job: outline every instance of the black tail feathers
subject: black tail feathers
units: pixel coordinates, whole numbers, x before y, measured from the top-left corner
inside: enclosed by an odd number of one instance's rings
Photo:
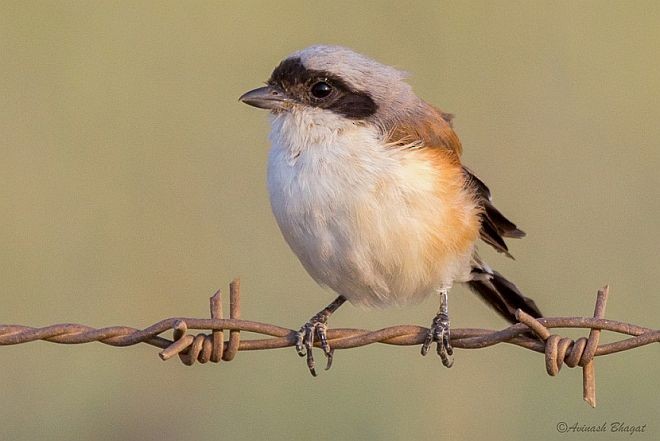
[[[469,288],[482,298],[486,303],[492,307],[503,317],[508,321],[512,323],[516,323],[515,310],[520,309],[536,318],[542,317],[542,313],[531,298],[525,297],[514,284],[505,278],[498,272],[482,268],[473,268],[472,272],[474,279],[468,282]]]

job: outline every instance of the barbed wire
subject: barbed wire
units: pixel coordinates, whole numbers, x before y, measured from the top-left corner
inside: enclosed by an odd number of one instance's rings
[[[165,361],[177,355],[184,364],[231,361],[239,351],[283,348],[296,345],[297,331],[275,325],[240,319],[240,280],[236,279],[230,283],[230,318],[223,318],[222,295],[218,290],[210,299],[211,319],[174,317],[162,320],[142,330],[126,326],[115,326],[97,329],[86,325],[66,323],[37,328],[28,326],[0,324],[0,345],[15,345],[40,340],[63,344],[78,344],[96,342],[121,347],[145,343],[162,349],[158,355]],[[610,287],[606,286],[598,291],[593,317],[552,317],[535,319],[519,309],[515,315],[520,322],[498,331],[486,329],[468,328],[452,329],[451,343],[454,348],[469,349],[485,348],[500,343],[508,343],[545,354],[546,372],[552,376],[557,375],[564,363],[570,367],[583,367],[583,398],[594,408],[596,404],[595,388],[594,357],[620,352],[660,341],[660,330],[653,329],[603,318]],[[331,329],[327,331],[328,341],[333,349],[344,349],[360,347],[375,343],[403,346],[418,345],[424,342],[429,328],[413,325],[398,325],[373,331],[349,328]],[[550,328],[579,328],[590,329],[589,336],[575,340],[550,333]],[[598,345],[602,329],[631,336],[619,341]],[[240,331],[250,332],[270,337],[260,339],[240,340]],[[209,330],[210,334],[189,335],[188,330]],[[173,329],[173,339],[168,339],[159,335]],[[228,341],[224,341],[224,331],[229,331]],[[530,329],[537,337],[530,336]]]

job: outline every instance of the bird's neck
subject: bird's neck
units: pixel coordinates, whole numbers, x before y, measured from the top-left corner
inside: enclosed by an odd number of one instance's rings
[[[378,129],[374,125],[370,126],[323,110],[306,108],[302,110],[295,110],[273,115],[271,119],[272,128],[270,138],[273,148],[286,157],[288,162],[292,164],[296,163],[302,155],[310,154],[314,156],[320,155],[339,156],[347,155],[351,156],[357,152],[353,151],[360,146],[370,145],[381,141],[383,137]]]

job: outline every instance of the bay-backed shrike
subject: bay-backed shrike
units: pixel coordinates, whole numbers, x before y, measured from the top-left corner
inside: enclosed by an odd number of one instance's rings
[[[332,303],[313,317],[300,329],[296,347],[299,354],[305,356],[311,373],[316,376],[312,349],[316,339],[331,363],[332,351],[325,335],[328,317],[347,300],[354,304],[374,307],[415,303],[434,293],[440,297],[440,306],[422,348],[425,355],[434,341],[444,366],[450,367],[453,362],[446,292],[456,282],[464,283],[506,319],[513,322],[517,307],[537,318],[542,315],[532,300],[522,295],[514,285],[483,262],[476,253],[475,243],[479,238],[511,258],[503,238],[519,238],[526,235],[493,206],[489,188],[460,162],[461,144],[451,125],[452,116],[418,98],[406,82],[404,73],[343,47],[318,45],[291,54],[275,68],[266,86],[245,93],[239,100],[253,106],[271,110],[271,125],[268,182],[272,210],[285,239],[310,275],[319,283],[330,288],[339,295]]]

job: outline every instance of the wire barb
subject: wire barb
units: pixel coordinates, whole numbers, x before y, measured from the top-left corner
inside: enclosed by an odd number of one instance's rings
[[[210,319],[174,317],[162,320],[142,330],[124,326],[117,326],[97,329],[79,324],[58,324],[41,328],[36,328],[20,325],[0,325],[0,346],[20,344],[40,340],[63,344],[77,344],[97,341],[109,345],[122,347],[145,343],[162,349],[159,355],[165,361],[177,355],[184,364],[230,361],[234,359],[238,351],[273,349],[295,346],[298,332],[280,326],[240,319],[240,280],[235,278],[230,285],[230,318],[223,318],[222,295],[218,290],[210,299]],[[552,376],[556,376],[564,363],[570,367],[581,366],[583,371],[583,398],[594,408],[596,404],[595,388],[594,357],[628,350],[660,341],[660,331],[604,318],[605,309],[609,290],[607,286],[599,290],[593,317],[556,317],[535,319],[519,309],[515,315],[520,322],[498,331],[472,328],[452,329],[451,344],[456,349],[479,349],[505,342],[545,354],[546,372]],[[398,325],[374,331],[359,329],[328,329],[327,340],[333,350],[353,348],[378,343],[401,346],[421,345],[428,334],[428,328],[414,325]],[[574,340],[550,333],[550,328],[581,328],[590,329],[589,337]],[[631,336],[620,341],[600,345],[599,340],[602,329]],[[240,340],[240,331],[262,334],[267,338]],[[210,335],[199,333],[193,336],[188,334],[188,330],[208,330]],[[170,330],[174,331],[172,341],[160,335]],[[528,336],[530,328],[540,339]],[[224,330],[230,331],[228,340],[224,341]],[[315,347],[320,347],[320,342],[315,342]]]
[[[564,361],[571,368],[579,365],[583,370],[583,398],[591,407],[596,408],[595,388],[595,372],[593,359],[596,354],[601,330],[595,327],[590,330],[589,338],[582,337],[575,341],[569,338],[564,338],[557,335],[552,335],[548,329],[541,323],[525,312],[519,309],[516,312],[516,319],[528,326],[535,334],[545,342],[545,356],[546,370],[549,375],[554,376],[558,374]],[[598,319],[603,319],[610,286],[606,286],[598,291],[596,305],[593,318]]]
[[[232,361],[239,349],[240,341],[240,329],[231,329],[229,340],[225,344],[223,328],[213,328],[210,335],[200,333],[195,336],[187,335],[188,325],[185,319],[177,319],[173,327],[173,342],[159,353],[162,360],[167,360],[178,354],[180,359],[185,365],[191,366],[197,361],[203,364],[209,361],[216,363],[223,361]],[[240,281],[237,277],[230,284],[230,319],[235,320],[240,319]],[[221,291],[219,289],[210,299],[210,310],[212,320],[223,320]]]

